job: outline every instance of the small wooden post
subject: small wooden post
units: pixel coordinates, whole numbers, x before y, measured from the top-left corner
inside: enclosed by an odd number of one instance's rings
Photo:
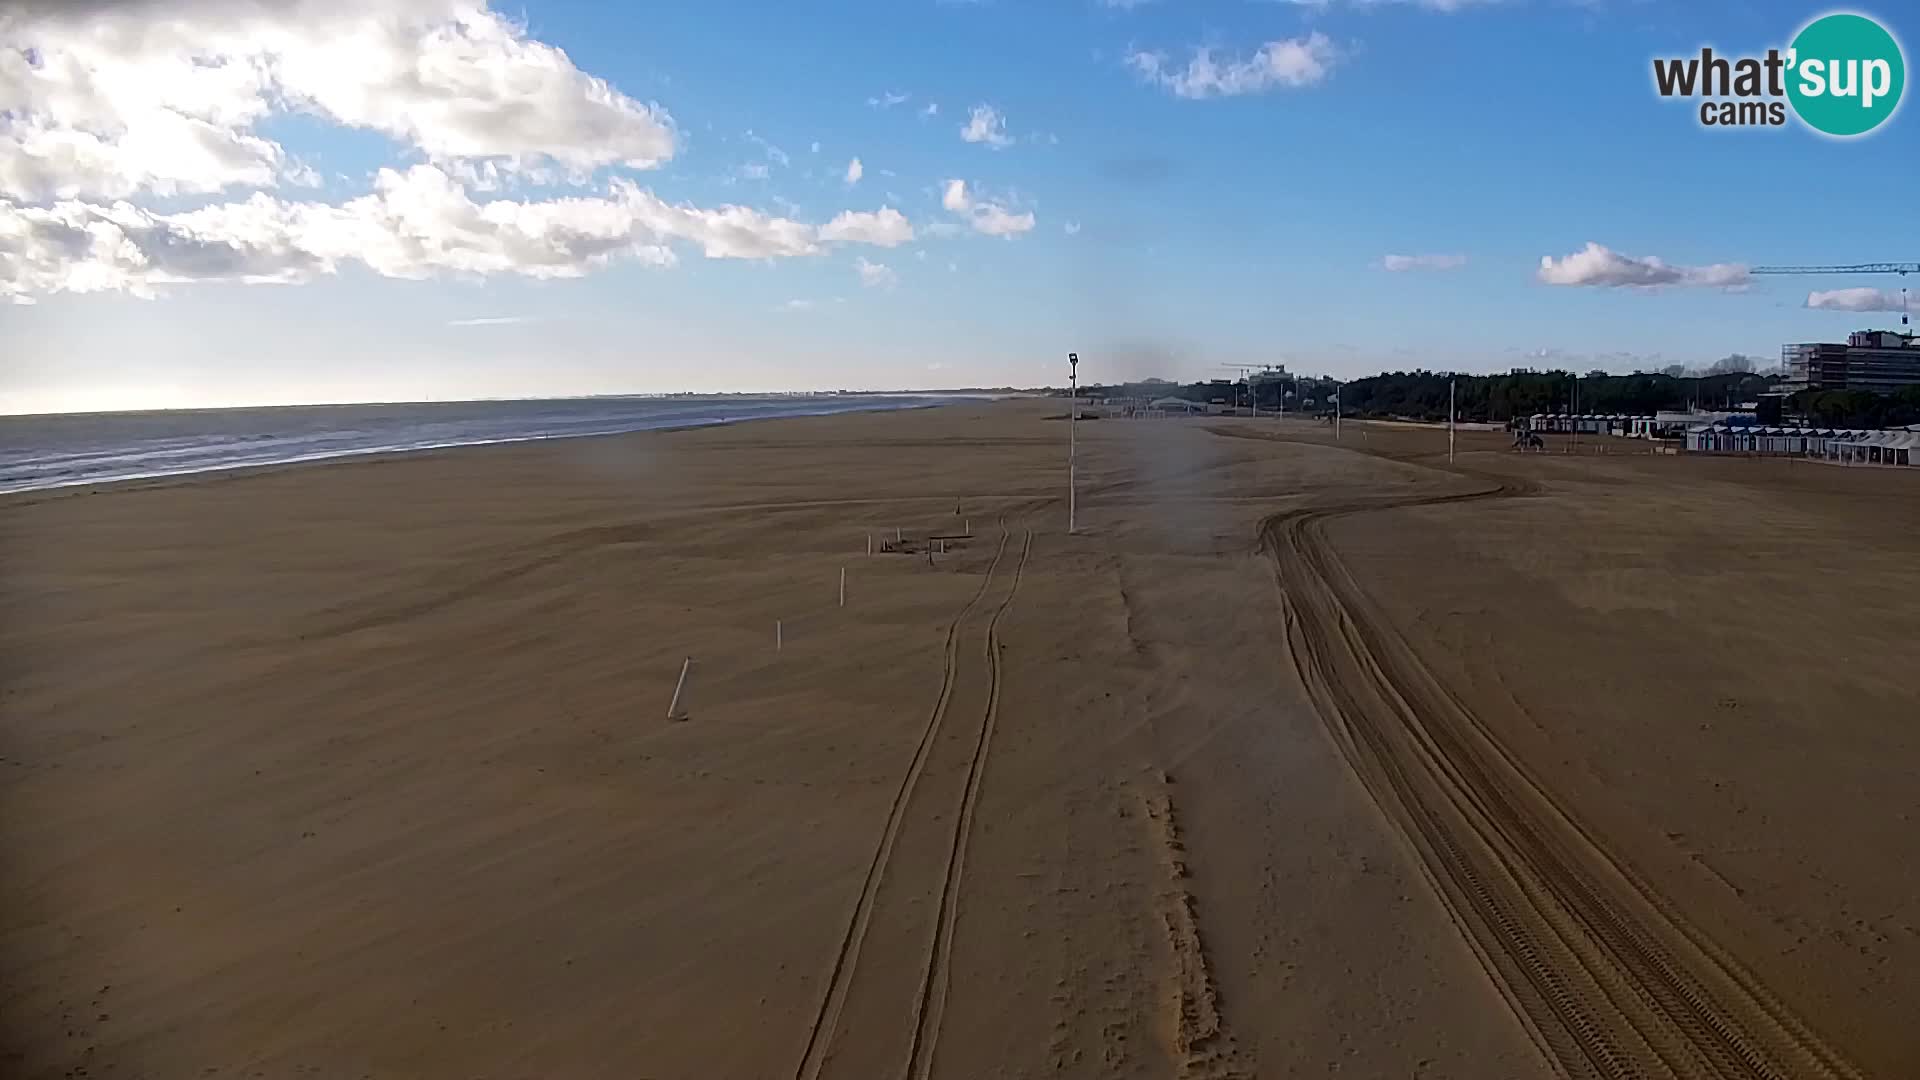
[[[839,599],[839,606],[844,608],[846,593],[846,571],[843,566],[840,570]]]
[[[896,546],[902,542],[902,532],[900,528],[896,526]]]
[[[686,657],[683,662],[683,668],[679,676],[667,716],[670,721],[686,719],[685,715],[681,709],[681,702],[691,663],[691,657]]]
[[[781,620],[776,619],[776,652],[780,652],[783,647],[783,626]]]
[[[866,539],[866,552],[868,556],[871,556],[873,552],[872,547],[872,538],[871,533],[868,533]]]

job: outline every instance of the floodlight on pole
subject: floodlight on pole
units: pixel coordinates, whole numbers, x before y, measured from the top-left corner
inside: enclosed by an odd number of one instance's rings
[[[1580,432],[1579,398],[1580,376],[1576,371],[1572,376],[1571,417],[1571,437],[1568,444],[1570,453],[1577,453],[1578,443],[1578,436]]]
[[[1076,431],[1077,419],[1077,370],[1078,358],[1077,353],[1070,352],[1068,357],[1070,366],[1069,459],[1069,515],[1068,530],[1070,534],[1075,533],[1077,445]]]

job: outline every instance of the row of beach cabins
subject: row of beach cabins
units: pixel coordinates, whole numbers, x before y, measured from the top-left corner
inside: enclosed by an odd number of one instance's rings
[[[1900,430],[1845,429],[1731,425],[1721,422],[1690,429],[1686,434],[1687,450],[1697,452],[1811,457],[1837,463],[1920,467],[1920,431]]]
[[[1770,425],[1755,424],[1749,414],[1662,413],[1652,417],[1609,414],[1537,414],[1528,418],[1528,427],[1535,432],[1592,434],[1629,438],[1684,440],[1686,451],[1703,453],[1807,457],[1836,463],[1920,467],[1920,431],[1902,429],[1882,430]]]

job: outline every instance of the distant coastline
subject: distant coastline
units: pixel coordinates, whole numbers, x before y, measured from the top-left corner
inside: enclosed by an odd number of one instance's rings
[[[79,410],[48,412],[0,412],[0,429],[10,421],[57,417],[214,413],[247,411],[331,409],[402,406],[443,406],[559,402],[616,402],[620,401],[829,398],[896,398],[995,399],[1004,397],[1043,396],[1054,392],[1047,389],[985,388],[957,388],[933,390],[867,391],[833,391],[669,392],[569,395],[533,397],[512,396],[378,401],[348,401]]]
[[[944,392],[598,396],[594,397],[282,406],[19,415],[0,417],[0,495],[367,456],[518,442],[590,437],[848,412],[936,407],[1003,396],[989,392]]]

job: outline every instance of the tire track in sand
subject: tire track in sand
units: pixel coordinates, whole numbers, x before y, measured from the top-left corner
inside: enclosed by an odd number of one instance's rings
[[[1442,684],[1377,612],[1323,537],[1326,520],[1369,510],[1528,494],[1531,485],[1458,470],[1447,471],[1496,483],[1479,491],[1302,509],[1267,518],[1261,539],[1281,578],[1291,656],[1331,733],[1372,797],[1403,834],[1473,950],[1548,1058],[1571,1077],[1853,1078],[1861,1075],[1840,1050],[1824,1041],[1726,953],[1697,930],[1553,801],[1463,702]]]
[[[1000,543],[976,591],[951,622],[945,636],[943,681],[914,755],[889,808],[886,823],[834,961],[830,977],[795,1075],[796,1080],[814,1080],[819,1076],[855,974],[863,941],[872,917],[878,893],[916,787],[941,728],[954,687],[958,666],[958,646],[961,626],[986,593],[1004,555],[1009,535],[1003,531]]]
[[[989,621],[984,641],[989,681],[987,705],[969,768],[965,791],[955,827],[936,923],[937,933],[921,983],[906,1074],[914,1080],[926,1080],[931,1074],[939,1030],[950,988],[952,945],[957,921],[959,895],[965,872],[965,857],[996,723],[1003,681],[999,624],[1014,600],[1031,553],[1032,532],[1026,534],[1010,588]]]

